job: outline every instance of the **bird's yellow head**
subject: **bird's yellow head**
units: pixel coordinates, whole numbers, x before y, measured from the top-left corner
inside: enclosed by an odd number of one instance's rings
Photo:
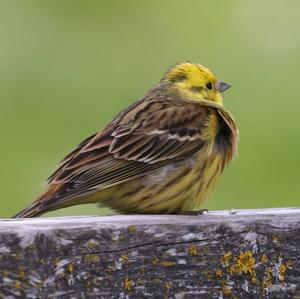
[[[213,73],[208,69],[201,65],[185,62],[176,65],[168,70],[163,77],[161,82],[168,83],[172,86],[170,87],[173,88],[183,96],[195,100],[208,100],[214,102],[218,104],[223,105],[222,101],[222,97],[221,93],[231,86],[223,82],[217,80]]]

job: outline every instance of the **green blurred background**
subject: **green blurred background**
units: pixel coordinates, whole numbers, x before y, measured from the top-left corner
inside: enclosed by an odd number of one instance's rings
[[[240,129],[239,155],[225,172],[217,189],[205,207],[211,209],[299,206],[299,160],[300,135],[299,128],[300,33],[299,1],[243,1],[235,0],[219,1],[181,0],[153,1],[31,1],[2,1],[0,3],[0,80],[1,170],[0,174],[1,190],[0,217],[8,217],[26,206],[42,189],[42,185],[46,178],[54,169],[58,161],[83,139],[102,128],[116,113],[140,97],[158,82],[168,66],[186,60],[203,64],[213,70],[218,77],[234,86],[225,95],[225,106],[234,114]],[[89,205],[62,210],[47,215],[97,214],[108,212]]]

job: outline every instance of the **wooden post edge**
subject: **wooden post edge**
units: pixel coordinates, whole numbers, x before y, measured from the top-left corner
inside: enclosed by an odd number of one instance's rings
[[[182,298],[300,298],[300,208],[223,211],[215,211],[196,216],[176,215],[128,215],[73,217],[0,220],[0,298]]]

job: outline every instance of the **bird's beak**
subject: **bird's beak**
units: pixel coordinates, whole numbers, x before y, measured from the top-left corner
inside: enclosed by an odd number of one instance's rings
[[[218,81],[217,85],[217,89],[219,92],[223,92],[230,88],[232,86],[224,82],[220,81]]]

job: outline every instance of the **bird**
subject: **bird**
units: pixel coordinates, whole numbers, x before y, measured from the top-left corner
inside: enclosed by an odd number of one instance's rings
[[[207,68],[199,64],[188,62],[183,62],[169,67],[157,85],[151,89],[141,98],[116,115],[101,131],[87,138],[62,160],[55,172],[48,178],[46,187],[33,203],[12,217],[17,218],[35,217],[51,211],[75,205],[90,203],[98,203],[103,207],[108,207],[120,213],[129,214],[183,214],[191,212],[199,208],[212,192],[223,170],[236,154],[239,137],[239,133],[235,120],[229,111],[224,108],[222,93],[231,86],[221,81]]]

